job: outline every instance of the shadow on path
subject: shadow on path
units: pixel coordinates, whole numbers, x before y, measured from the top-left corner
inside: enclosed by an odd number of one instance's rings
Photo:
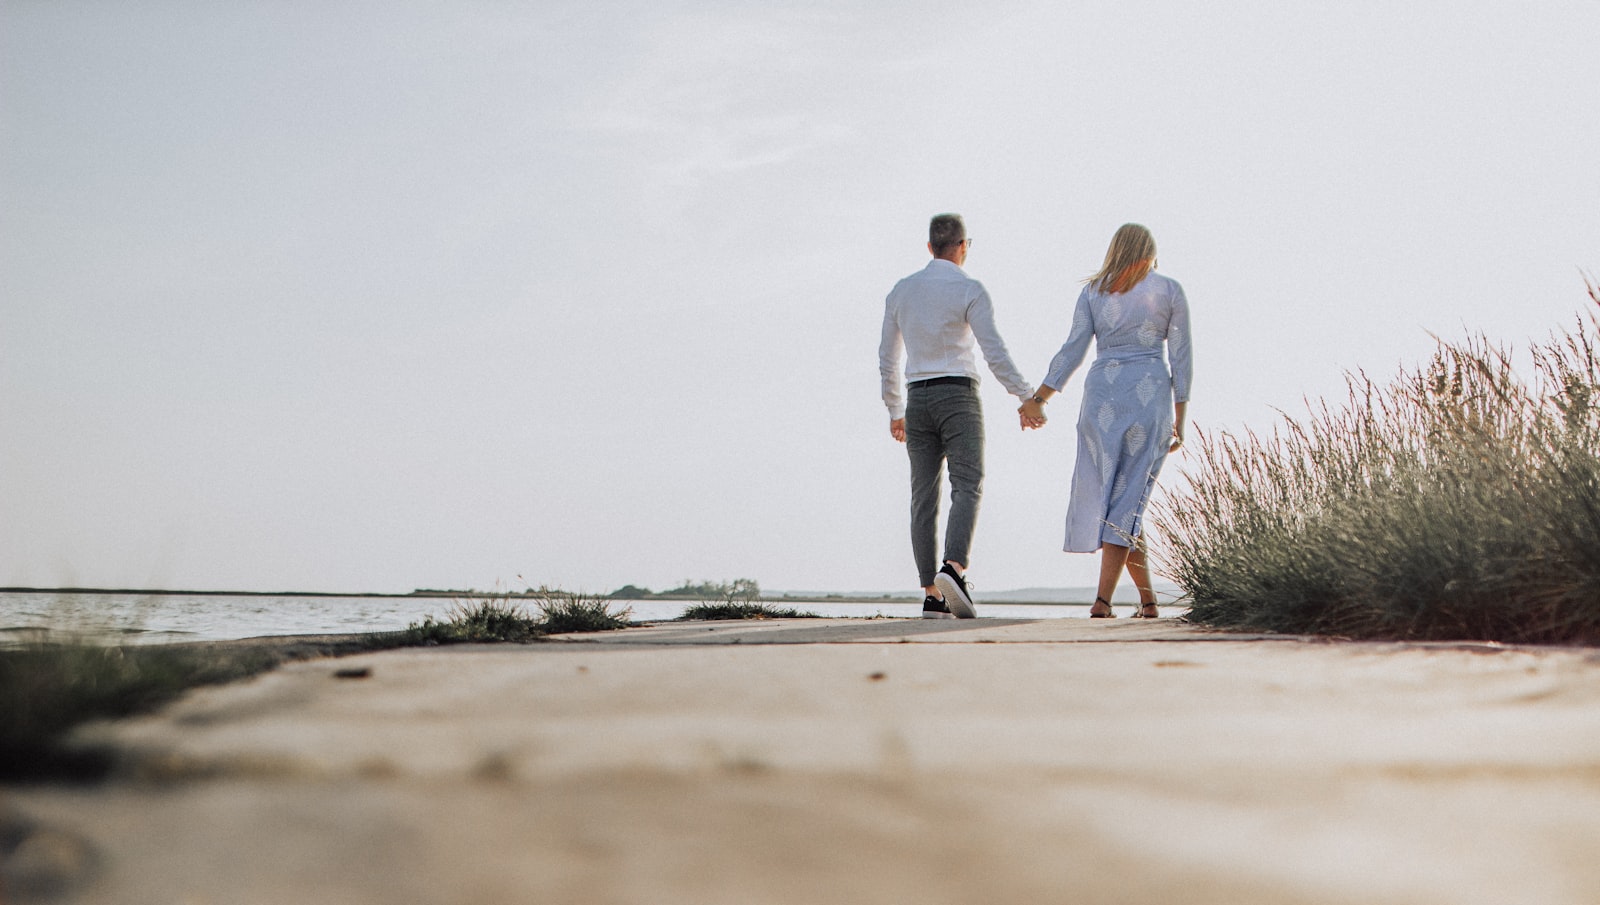
[[[1041,620],[1033,619],[924,620],[895,619],[839,623],[834,620],[757,620],[692,623],[666,623],[642,626],[617,632],[581,636],[565,636],[560,640],[607,645],[803,644],[884,641],[921,636],[952,634],[1030,624]]]

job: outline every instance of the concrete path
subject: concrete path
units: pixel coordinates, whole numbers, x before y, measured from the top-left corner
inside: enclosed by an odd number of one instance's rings
[[[154,716],[90,729],[129,750],[127,773],[100,788],[6,788],[0,806],[12,824],[45,828],[23,868],[58,865],[59,887],[3,900],[97,903],[662,903],[748,905],[759,903],[1584,903],[1600,901],[1600,652],[1590,650],[1332,643],[1208,633],[1168,620],[929,621],[881,619],[670,624],[521,645],[406,650],[297,663],[243,684],[197,691]]]

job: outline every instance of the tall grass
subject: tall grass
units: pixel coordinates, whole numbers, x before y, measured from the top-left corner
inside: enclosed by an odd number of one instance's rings
[[[1321,404],[1304,420],[1286,419],[1269,435],[1202,434],[1186,487],[1158,506],[1155,515],[1163,527],[1166,571],[1193,597],[1189,620],[1222,627],[1369,638],[1493,640],[1511,642],[1600,643],[1600,321],[1593,310],[1532,348],[1532,377],[1519,376],[1509,351],[1480,336],[1456,343],[1441,341],[1432,360],[1381,385],[1360,374],[1349,376],[1349,397],[1337,406]],[[1600,306],[1600,290],[1591,284],[1588,294]]]

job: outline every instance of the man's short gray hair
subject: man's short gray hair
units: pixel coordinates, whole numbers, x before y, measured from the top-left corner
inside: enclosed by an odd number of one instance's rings
[[[934,216],[930,222],[929,231],[929,242],[935,256],[943,257],[966,239],[966,233],[964,223],[960,215],[952,213],[945,213]]]

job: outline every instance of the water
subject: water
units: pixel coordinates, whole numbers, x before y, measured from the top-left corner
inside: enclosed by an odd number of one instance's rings
[[[427,617],[445,618],[456,603],[455,599],[430,597],[300,597],[292,596],[66,594],[40,593],[0,593],[0,645],[38,638],[50,630],[88,632],[116,636],[132,643],[220,640],[272,635],[338,634],[400,630]],[[832,599],[823,601],[781,600],[769,603],[827,617],[866,617],[919,618],[920,603]],[[1087,618],[1089,607],[1082,605],[1038,604],[989,604],[978,601],[980,618]],[[662,621],[676,618],[695,601],[642,600],[615,602],[615,608],[629,607],[634,621]],[[1130,616],[1134,607],[1118,606],[1119,615]]]

